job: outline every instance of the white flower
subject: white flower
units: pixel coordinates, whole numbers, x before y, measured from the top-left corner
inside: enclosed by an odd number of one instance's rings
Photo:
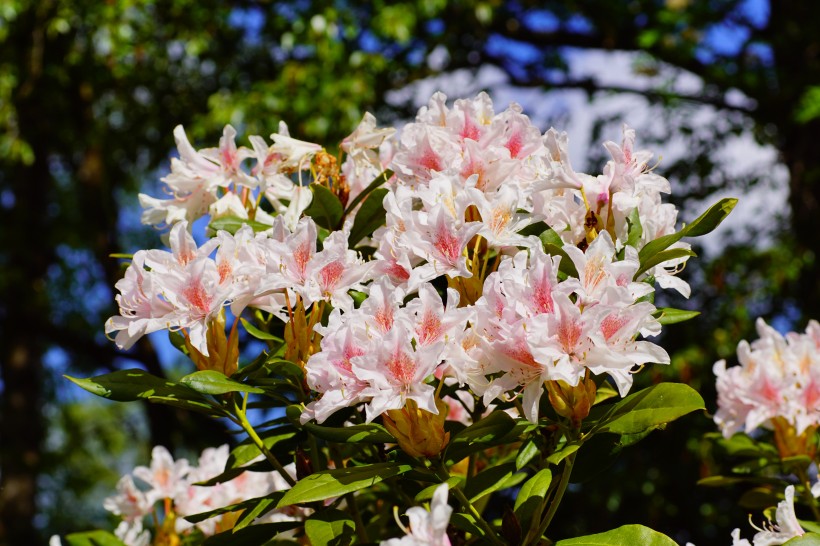
[[[805,532],[800,525],[796,517],[794,510],[794,486],[790,485],[785,489],[785,500],[778,503],[775,516],[776,521],[767,525],[753,537],[753,546],[778,546],[783,544],[792,538],[802,536]]]
[[[413,507],[406,512],[410,522],[410,528],[404,537],[391,539],[381,542],[381,546],[450,546],[450,541],[446,531],[453,510],[447,503],[448,489],[447,484],[441,484],[434,492],[429,512],[421,507]]]

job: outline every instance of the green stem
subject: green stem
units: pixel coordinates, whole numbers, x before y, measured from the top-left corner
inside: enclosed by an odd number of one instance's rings
[[[357,535],[361,543],[369,543],[370,541],[357,504],[356,499],[352,493],[348,493],[345,497],[355,524]],[[332,458],[337,469],[341,468],[345,468],[343,459],[336,445],[332,444],[329,444],[329,450]]]
[[[271,464],[287,482],[292,487],[297,483],[285,469],[275,456],[264,444],[262,440],[258,435],[246,417],[247,405],[247,396],[243,394],[243,401],[241,409],[234,401],[234,406],[239,423],[254,443],[260,450],[265,457]]]
[[[554,496],[550,503],[548,511],[541,523],[536,534],[533,538],[533,544],[537,543],[546,531],[552,520],[556,512],[568,485],[576,454],[577,453],[573,453],[565,459],[565,466],[561,476],[561,479],[557,488]]]
[[[357,534],[360,542],[364,544],[369,543],[370,541],[353,493],[348,493],[345,497],[355,524]]]
[[[461,504],[473,517],[478,525],[483,529],[487,537],[492,543],[500,546],[504,545],[490,525],[481,515],[462,491],[458,485],[450,489]],[[442,463],[436,475],[444,482],[450,478],[449,473]]]

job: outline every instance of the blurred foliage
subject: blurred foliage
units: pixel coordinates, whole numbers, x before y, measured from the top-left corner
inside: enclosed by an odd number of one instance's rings
[[[156,237],[135,224],[134,192],[142,183],[155,184],[171,150],[173,125],[184,124],[194,142],[216,142],[224,123],[234,123],[242,134],[270,134],[283,119],[297,138],[333,143],[351,131],[365,110],[373,110],[385,125],[414,115],[413,94],[387,94],[437,74],[496,66],[512,86],[583,90],[592,98],[621,93],[645,97],[656,123],[640,134],[642,144],[682,140],[688,154],[659,170],[674,181],[678,202],[729,189],[735,192],[771,182],[771,172],[753,172],[740,179],[715,151],[735,135],[751,132],[759,142],[775,146],[790,175],[790,217],[760,219],[759,231],[739,234],[716,258],[687,273],[696,290],[689,306],[704,311],[695,322],[672,327],[663,342],[673,353],[673,366],[652,373],[684,378],[713,400],[712,361],[732,356],[737,340],[750,337],[754,317],[762,315],[788,328],[802,326],[810,316],[820,316],[820,240],[816,228],[820,190],[820,165],[814,144],[820,123],[817,84],[820,79],[820,39],[807,22],[820,20],[820,4],[747,0],[517,1],[483,0],[374,2],[300,1],[293,2],[186,0],[6,0],[0,3],[0,213],[0,361],[4,391],[0,419],[0,468],[5,487],[0,495],[0,544],[34,544],[62,524],[63,503],[47,498],[34,530],[36,476],[69,479],[56,469],[73,464],[74,443],[50,443],[41,411],[46,399],[61,400],[59,386],[44,380],[43,355],[54,350],[76,375],[120,368],[131,358],[160,374],[159,360],[147,341],[128,355],[118,355],[100,333],[105,318],[113,313],[112,288],[121,270],[108,254],[156,245]],[[700,472],[698,434],[714,429],[709,420],[693,416],[664,432],[655,432],[643,447],[629,450],[597,482],[583,484],[561,514],[571,529],[588,534],[628,522],[642,522],[680,538],[709,543],[744,521],[732,497],[692,486]],[[575,77],[568,55],[580,50],[634,52],[632,87],[594,76]],[[210,442],[207,425],[153,408],[147,412],[151,441],[197,448]],[[74,408],[74,418],[47,422],[63,430],[66,438],[89,438],[85,423],[93,412]],[[620,112],[596,122],[594,140],[631,115]],[[78,510],[72,523],[81,528],[93,525],[92,511]],[[694,113],[704,106],[721,114],[705,125]],[[677,86],[680,75],[698,75],[698,88]],[[112,426],[118,421],[104,417],[95,427]],[[103,446],[86,445],[88,453],[104,452]]]

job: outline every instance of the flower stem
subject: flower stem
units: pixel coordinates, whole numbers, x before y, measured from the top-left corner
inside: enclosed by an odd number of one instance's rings
[[[254,443],[260,450],[265,457],[291,487],[297,483],[285,469],[275,456],[264,444],[262,439],[258,435],[248,420],[246,415],[247,407],[247,395],[243,395],[243,401],[241,409],[234,401],[235,410],[240,425],[245,431]]]
[[[565,464],[558,487],[553,498],[550,503],[548,511],[541,523],[536,534],[532,539],[532,544],[538,543],[541,537],[546,531],[552,520],[556,512],[568,485],[576,454],[572,452],[565,460]]]

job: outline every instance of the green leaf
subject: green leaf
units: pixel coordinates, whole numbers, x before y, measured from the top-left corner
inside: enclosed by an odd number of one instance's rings
[[[519,470],[527,465],[541,450],[534,439],[530,437],[522,443],[516,458],[515,464],[516,466],[516,470]]]
[[[370,236],[379,227],[385,224],[386,212],[383,205],[383,201],[389,190],[380,188],[373,191],[363,202],[361,207],[357,212],[348,239],[348,246],[352,248],[365,237]]]
[[[224,411],[192,389],[152,375],[142,369],[128,369],[85,379],[64,376],[69,380],[93,394],[116,401],[126,402],[147,399],[153,402],[200,412],[210,415],[220,416],[224,415]]]
[[[515,420],[503,411],[494,411],[490,415],[467,427],[452,436],[445,452],[445,459],[450,463],[458,462],[472,453],[483,450],[490,447],[515,441],[522,434],[537,426],[523,420]]]
[[[463,491],[470,501],[474,503],[485,496],[502,489],[516,485],[526,478],[526,473],[515,473],[515,464],[513,462],[492,466],[473,476],[467,483]]]
[[[515,502],[514,511],[519,520],[522,524],[522,527],[526,527],[531,518],[536,514],[536,512],[541,510],[548,493],[552,478],[552,472],[548,469],[542,469],[530,478],[522,485]]]
[[[283,532],[289,531],[301,526],[301,522],[295,521],[280,521],[280,522],[260,524],[237,530],[228,530],[210,537],[203,542],[203,546],[264,546],[275,543],[277,535]]]
[[[529,236],[540,236],[546,231],[550,229],[548,225],[544,221],[540,221],[528,225],[524,227],[517,232],[518,234],[526,237]]]
[[[317,225],[332,231],[336,230],[340,225],[344,209],[337,196],[330,190],[324,186],[317,184],[311,184],[310,188],[313,194],[313,198],[308,208],[304,211],[304,215],[309,216],[314,220]]]
[[[313,423],[306,423],[302,427],[315,436],[324,440],[339,443],[373,443],[377,444],[390,443],[395,443],[396,439],[382,426],[374,423],[368,424],[361,424],[344,427],[333,427],[323,426]]]
[[[576,452],[580,448],[580,444],[567,444],[557,451],[553,453],[547,458],[547,462],[551,464],[557,465],[564,459],[571,454]]]
[[[184,519],[192,523],[197,523],[227,513],[243,510],[255,510],[260,504],[264,504],[272,509],[271,503],[276,503],[285,492],[278,491],[269,495],[245,500],[241,502],[222,507],[205,512],[184,516]]]
[[[352,541],[355,530],[355,525],[352,519],[345,513],[339,510],[333,509],[329,509],[315,514],[305,521],[305,531],[310,542],[311,546],[322,546],[326,545],[337,546],[346,546]]]
[[[705,405],[701,396],[693,389],[687,385],[678,383],[660,383],[637,392],[619,401],[612,406],[610,414],[603,423],[599,423],[596,427],[601,432],[610,432],[624,435],[637,434],[660,427],[682,416],[697,410],[705,410]]]
[[[547,254],[560,256],[561,258],[559,265],[559,271],[571,277],[578,278],[578,274],[576,266],[567,253],[561,247],[551,243],[543,243],[544,250]]]
[[[643,232],[638,208],[634,208],[627,219],[628,227],[628,235],[626,244],[635,248],[637,248],[641,240]]]
[[[784,543],[784,546],[820,546],[820,534],[815,533],[811,532],[812,533],[807,533],[802,536],[793,538]]]
[[[234,392],[259,393],[264,393],[262,389],[239,382],[229,378],[222,373],[215,370],[201,370],[185,376],[180,379],[180,383],[189,387],[199,393],[213,395],[217,395]]]
[[[240,317],[241,322],[243,326],[250,335],[258,339],[263,340],[267,340],[281,342],[284,340],[267,332],[263,331],[245,319]]]
[[[388,478],[402,474],[412,469],[411,465],[396,463],[379,463],[357,467],[341,468],[314,473],[298,481],[294,487],[287,491],[277,506],[279,508],[295,504],[319,501],[342,495],[372,486]]]
[[[373,191],[388,181],[393,175],[393,171],[387,169],[375,177],[373,181],[349,203],[344,211],[344,216],[349,215],[356,207],[360,203]]]
[[[185,398],[199,398],[198,394],[187,387],[178,385],[170,381],[152,375],[142,369],[129,369],[84,379],[76,378],[69,376],[65,377],[82,388],[93,394],[116,401],[132,401],[149,398],[156,395],[169,396],[173,395]]]
[[[700,236],[708,233],[715,229],[728,215],[737,203],[737,199],[733,198],[724,198],[719,201],[691,223],[675,233],[661,237],[650,242],[639,251],[639,259],[642,264],[660,252],[664,250],[685,236],[692,237]]]
[[[125,546],[123,542],[110,532],[101,530],[95,530],[86,532],[70,534],[65,537],[65,543],[69,546]]]
[[[216,232],[221,230],[226,231],[233,235],[244,225],[249,225],[254,232],[261,232],[270,229],[271,226],[263,223],[234,216],[224,216],[213,220],[209,224],[207,228]]]
[[[454,513],[451,515],[450,524],[454,527],[461,530],[476,536],[484,536],[484,530],[476,524],[476,520],[472,515],[461,513]]]
[[[658,321],[663,325],[678,323],[689,320],[699,315],[700,311],[695,311],[672,308],[658,308],[654,314]]]
[[[808,532],[815,533],[820,533],[820,523],[808,520],[799,519],[798,521],[802,528]]]
[[[634,279],[637,280],[639,276],[648,270],[664,262],[688,256],[691,257],[696,255],[692,250],[684,248],[674,248],[661,251],[645,260],[641,262],[641,266],[635,274]]]
[[[558,541],[556,546],[668,546],[678,546],[673,540],[663,534],[646,527],[639,525],[626,525],[616,529],[602,533]]]
[[[436,483],[421,490],[415,497],[415,501],[421,502],[432,499],[435,490],[442,484]],[[448,485],[448,490],[458,486],[466,479],[461,476],[452,476],[444,482]]]
[[[262,454],[258,446],[251,440],[247,439],[231,450],[229,457],[226,463],[226,470],[238,468],[243,466],[258,457]],[[275,445],[292,439],[298,432],[289,425],[287,426],[274,428],[264,432],[262,439],[263,443],[268,450],[272,450]]]

